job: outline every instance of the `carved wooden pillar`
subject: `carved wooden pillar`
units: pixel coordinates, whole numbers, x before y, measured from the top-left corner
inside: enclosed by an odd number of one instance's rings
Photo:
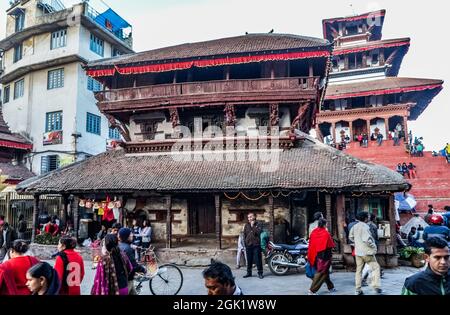
[[[235,106],[232,104],[226,104],[225,107],[224,111],[225,115],[225,122],[227,127],[234,127],[236,122]]]
[[[313,77],[314,75],[314,73],[313,64],[311,60],[309,60],[309,65],[308,63],[309,69],[309,77]]]
[[[177,83],[178,71],[175,71],[173,77],[173,84],[176,84]]]
[[[412,141],[409,138],[408,122],[408,118],[409,117],[405,116],[403,118],[403,124],[405,136],[405,142],[408,143],[410,142],[408,141]]]
[[[389,140],[389,118],[384,118],[386,133],[386,138],[384,139]]]
[[[172,214],[171,210],[172,206],[172,199],[170,195],[166,197],[166,209],[167,213],[166,218],[166,248],[172,248]]]
[[[35,240],[36,235],[36,231],[39,226],[38,227],[39,213],[39,199],[40,195],[36,195],[38,194],[34,195],[33,205],[33,209],[32,228],[32,237],[31,242],[33,243]]]
[[[228,65],[229,66],[225,66],[224,71],[224,79],[226,80],[230,80],[230,66]]]
[[[339,240],[340,244],[340,253],[343,254],[344,252],[344,246],[346,243],[346,236],[344,227],[345,225],[345,197],[343,194],[339,194],[338,196],[337,194],[336,205],[336,210],[337,232],[337,236]]]
[[[353,121],[349,121],[349,136],[351,141],[353,142],[354,140],[353,123]]]
[[[77,240],[79,236],[79,197],[75,196],[74,196],[73,200],[72,200],[70,205],[71,209],[71,213],[73,214],[73,227],[75,232],[75,236]]]
[[[385,52],[383,48],[381,50],[380,48],[379,60],[380,66],[384,66],[385,64]]]
[[[327,226],[329,231],[332,236],[333,234],[333,222],[331,204],[331,196],[330,194],[326,194],[325,197],[326,216],[327,222]]]
[[[395,199],[393,193],[389,198],[389,217],[390,227],[391,239],[390,237],[391,244],[393,248],[393,255],[397,254],[397,247],[396,226],[396,218],[395,211],[397,211],[395,208]]]
[[[362,54],[362,64],[363,62],[362,67],[364,68],[368,67],[367,60],[367,54],[368,53],[364,52]]]
[[[63,195],[63,212],[61,220],[62,220],[63,224],[63,226],[67,226],[68,216],[69,211],[68,210],[69,204],[70,206],[69,199],[69,195]]]
[[[270,240],[273,241],[274,241],[274,198],[271,194],[269,197],[269,226]]]
[[[272,128],[280,126],[279,125],[279,104],[275,103],[271,104],[270,105],[270,117],[269,122],[270,134],[273,135],[275,134],[273,133],[272,132]]]
[[[222,233],[221,214],[222,210],[221,208],[221,204],[220,195],[216,194],[218,195],[215,195],[215,199],[216,219],[216,235],[217,245],[219,249],[222,249]]]
[[[180,124],[179,113],[177,108],[170,108],[169,110],[170,120],[172,124],[173,132],[173,136],[174,138],[178,138],[179,136],[178,131],[176,130],[177,128]]]
[[[371,134],[371,129],[370,131],[371,122],[370,124],[370,119],[369,117],[366,121],[367,127],[367,134],[370,140]]]
[[[275,77],[275,64],[272,60],[272,62],[270,62],[270,71],[271,79],[274,79]]]
[[[334,143],[337,143],[336,134],[336,122],[332,122],[332,138]]]

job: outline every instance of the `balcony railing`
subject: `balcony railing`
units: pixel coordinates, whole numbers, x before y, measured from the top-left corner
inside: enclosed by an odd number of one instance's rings
[[[265,95],[264,93],[278,93],[283,92],[299,95],[304,92],[316,93],[319,86],[320,77],[293,77],[291,78],[268,79],[229,80],[185,83],[156,85],[142,87],[111,90],[96,93],[97,99],[101,102],[118,102],[123,101],[157,99],[172,97],[182,97],[185,99],[189,97],[202,96],[217,96],[219,99],[221,95],[225,97],[236,95],[240,93],[247,95],[259,93]]]

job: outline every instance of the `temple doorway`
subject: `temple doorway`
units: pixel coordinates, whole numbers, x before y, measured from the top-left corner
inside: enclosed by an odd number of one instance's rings
[[[216,213],[214,196],[200,196],[188,199],[188,206],[189,228],[189,234],[193,236],[215,236],[215,211]]]

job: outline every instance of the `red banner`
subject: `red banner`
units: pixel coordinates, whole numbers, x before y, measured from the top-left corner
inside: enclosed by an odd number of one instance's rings
[[[0,147],[5,147],[17,149],[26,150],[32,150],[33,146],[32,144],[18,143],[10,141],[8,141],[0,140]]]
[[[156,64],[137,66],[115,66],[115,69],[87,70],[87,75],[93,77],[110,76],[114,75],[115,71],[123,75],[163,72],[188,69],[194,67],[207,67],[227,65],[250,63],[256,62],[271,61],[293,60],[300,59],[313,58],[330,57],[330,51],[315,51],[313,52],[296,52],[280,54],[275,54],[257,55],[237,57],[232,57],[213,59],[200,60],[181,62]]]
[[[341,55],[360,52],[373,50],[376,49],[383,48],[398,47],[403,46],[410,45],[410,41],[403,41],[401,42],[384,44],[382,43],[374,45],[370,45],[362,47],[357,47],[345,49],[335,49],[333,55]]]
[[[338,99],[351,98],[369,96],[373,96],[390,94],[411,92],[422,91],[432,89],[440,88],[443,86],[439,84],[433,85],[419,86],[413,87],[409,87],[389,89],[382,89],[378,90],[368,91],[353,93],[349,93],[338,95],[326,96],[325,100],[334,100]]]

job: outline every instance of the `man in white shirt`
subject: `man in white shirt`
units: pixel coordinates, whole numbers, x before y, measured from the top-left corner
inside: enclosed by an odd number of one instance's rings
[[[205,286],[208,291],[208,295],[219,295],[223,296],[228,295],[228,296],[235,295],[244,295],[241,289],[235,284],[235,280],[231,270],[228,266],[220,262],[214,261],[212,259],[211,264],[208,268],[203,271],[203,277],[205,281]]]
[[[357,216],[358,223],[353,226],[350,231],[349,236],[350,241],[354,243],[355,249],[356,268],[355,281],[356,295],[363,295],[362,286],[362,271],[367,263],[372,271],[372,285],[377,295],[382,293],[380,281],[380,266],[376,260],[377,246],[375,241],[371,233],[369,225],[367,224],[369,220],[369,212],[360,212]]]

